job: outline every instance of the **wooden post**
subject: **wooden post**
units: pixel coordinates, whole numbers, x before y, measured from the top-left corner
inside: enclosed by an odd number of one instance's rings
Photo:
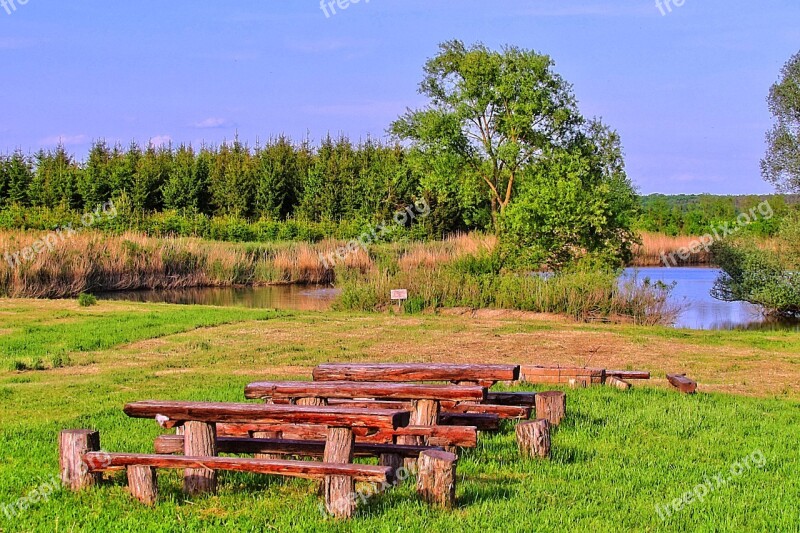
[[[217,455],[216,448],[216,431],[215,424],[193,421],[189,421],[184,424],[184,455],[191,457],[212,457]],[[184,492],[191,495],[206,493],[215,493],[217,486],[217,472],[211,469],[185,469],[184,474]]]
[[[558,426],[566,415],[566,393],[559,391],[550,391],[546,392],[537,393],[535,398],[536,408],[536,419],[546,419],[554,426]]]
[[[79,430],[64,430],[59,435],[59,458],[62,484],[67,488],[74,491],[85,489],[99,482],[101,478],[101,473],[89,473],[88,468],[83,462],[83,455],[88,452],[95,452],[100,451],[100,437],[99,432],[90,430],[81,429]]]
[[[351,477],[343,476],[325,476],[323,487],[326,510],[337,518],[351,518],[355,512],[355,482]],[[353,452],[355,437],[351,427],[337,428],[331,427],[328,431],[328,435],[324,453],[323,461],[327,463],[340,463],[345,464],[352,463],[354,456]]]
[[[609,376],[606,380],[606,384],[613,387],[617,388],[621,390],[626,390],[631,388],[631,384],[626,381],[621,379],[614,376]]]
[[[456,501],[456,466],[458,457],[454,454],[448,452],[432,450],[428,450],[421,453],[418,461],[417,492],[426,502],[449,509],[454,508]]]
[[[580,378],[570,378],[569,381],[570,388],[575,389],[582,388],[586,388],[588,385],[586,379]]]
[[[532,458],[549,458],[551,446],[550,423],[546,418],[533,421],[523,422],[517,425],[516,430],[516,436],[519,448],[523,455]]]
[[[412,411],[409,425],[416,426],[437,426],[441,409],[440,402],[436,400],[414,400],[412,403]],[[410,436],[403,436],[398,439],[398,443],[412,445],[428,445],[428,439],[424,437]],[[405,467],[410,468],[416,463],[416,459],[410,458],[405,460]]]
[[[132,496],[145,505],[155,505],[158,494],[156,468],[147,466],[131,466],[127,468],[128,486]]]
[[[257,439],[282,439],[282,432],[274,431],[253,431],[249,433],[249,437]],[[281,459],[284,457],[280,454],[258,453],[254,454],[254,458],[261,459]]]

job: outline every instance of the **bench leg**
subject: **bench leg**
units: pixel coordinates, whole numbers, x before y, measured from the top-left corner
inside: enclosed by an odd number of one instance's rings
[[[184,424],[184,455],[191,457],[212,457],[217,455],[216,446],[216,431],[215,424],[191,421]],[[217,472],[210,469],[185,469],[184,474],[184,492],[191,495],[206,493],[215,493],[217,486]]]
[[[83,461],[83,455],[88,452],[95,452],[100,451],[100,437],[99,432],[90,430],[64,430],[59,435],[59,459],[62,485],[71,490],[76,491],[95,485],[101,478],[101,473],[89,473],[87,468]]]
[[[157,476],[155,467],[143,466],[131,466],[127,468],[128,486],[132,496],[145,505],[156,505],[158,492],[157,487]]]
[[[455,492],[457,456],[448,452],[428,450],[421,453],[418,461],[419,465],[417,477],[417,492],[426,502],[446,508],[451,509],[455,506],[456,500]]]
[[[325,476],[323,487],[326,509],[329,513],[338,518],[351,518],[355,512],[355,482],[351,477],[343,476]],[[352,463],[354,455],[353,451],[355,439],[354,434],[351,428],[329,428],[323,461],[329,463]]]
[[[410,425],[417,426],[433,426],[438,425],[439,416],[441,411],[441,406],[439,401],[433,400],[416,400],[412,402],[412,411]],[[427,438],[412,436],[404,436],[397,440],[400,444],[415,445],[428,445]],[[416,463],[416,459],[405,459],[405,467],[412,468]]]

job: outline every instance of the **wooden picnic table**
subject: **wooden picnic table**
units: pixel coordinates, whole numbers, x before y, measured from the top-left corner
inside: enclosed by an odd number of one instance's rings
[[[160,401],[143,401],[127,404],[123,411],[130,417],[155,419],[165,427],[184,426],[184,456],[189,457],[215,457],[218,453],[216,423],[251,424],[307,424],[327,426],[327,435],[323,456],[324,463],[339,464],[349,464],[353,462],[355,437],[353,428],[365,428],[371,430],[393,430],[409,425],[410,412],[401,410],[367,410],[342,407],[248,404],[199,402]],[[217,470],[210,468],[196,468],[188,463],[184,473],[184,485],[188,493],[212,492],[216,489]],[[355,478],[350,475],[326,475],[324,479],[326,503],[347,501],[355,491]],[[352,513],[352,507],[340,512],[347,514]]]
[[[500,381],[516,381],[519,377],[520,365],[476,364],[407,363],[331,363],[318,365],[313,372],[313,380],[318,381],[388,382],[437,382],[442,381],[460,384],[474,384],[489,387]]]

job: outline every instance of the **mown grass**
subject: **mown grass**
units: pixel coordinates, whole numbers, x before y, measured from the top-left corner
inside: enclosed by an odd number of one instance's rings
[[[354,520],[342,523],[322,518],[313,482],[223,473],[219,496],[184,499],[178,472],[160,475],[161,502],[152,510],[134,503],[126,493],[121,474],[102,487],[78,495],[61,491],[10,519],[0,510],[1,531],[460,531],[631,531],[796,531],[800,526],[796,505],[800,482],[800,443],[796,438],[800,412],[798,401],[713,394],[686,397],[662,388],[638,387],[629,393],[603,388],[569,391],[569,418],[555,434],[552,461],[528,461],[519,459],[510,423],[499,433],[481,435],[479,449],[464,451],[459,465],[458,508],[451,512],[435,510],[417,500],[411,483],[369,501]],[[527,321],[480,322],[460,317],[379,317],[363,315],[251,312],[191,307],[192,313],[226,325],[192,330],[178,306],[102,303],[86,310],[71,302],[40,302],[0,300],[2,340],[25,333],[31,340],[27,358],[55,339],[51,327],[68,337],[59,348],[69,357],[89,356],[95,361],[85,366],[33,372],[0,371],[0,506],[12,503],[58,473],[56,441],[60,429],[90,427],[101,431],[104,450],[148,452],[160,430],[154,422],[128,419],[120,410],[124,402],[148,398],[241,401],[244,384],[256,378],[308,379],[312,365],[328,359],[418,359],[414,352],[373,354],[374,345],[403,337],[421,348],[466,334],[483,344],[482,331],[490,338],[532,335],[609,333],[625,338],[636,333],[661,339],[661,328],[551,324],[527,330]],[[655,510],[721,472],[732,480],[663,522]],[[96,330],[105,340],[102,348],[84,355],[70,333]],[[763,468],[752,467],[739,476],[729,475],[731,465],[759,450],[766,460]],[[674,352],[692,345],[690,339],[672,339]],[[725,343],[736,343],[738,332],[719,334]],[[793,352],[794,340],[787,351],[773,350],[786,358]],[[182,333],[170,333],[182,319]]]

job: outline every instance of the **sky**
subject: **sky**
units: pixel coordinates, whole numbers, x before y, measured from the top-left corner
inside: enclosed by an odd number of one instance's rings
[[[93,141],[216,144],[237,136],[252,145],[278,134],[317,141],[328,132],[358,138],[385,138],[388,124],[407,109],[425,105],[417,90],[425,60],[436,54],[438,42],[454,39],[499,48],[508,43],[552,56],[556,71],[572,84],[584,116],[599,117],[621,133],[629,175],[641,193],[759,194],[773,191],[760,177],[759,162],[765,151],[765,135],[772,122],[766,103],[769,88],[779,77],[780,69],[800,47],[800,3],[796,0],[672,0],[659,8],[654,0],[367,0],[322,6],[318,0],[187,0],[119,2],[89,0],[0,0],[0,152],[54,147],[60,141],[81,160]]]

